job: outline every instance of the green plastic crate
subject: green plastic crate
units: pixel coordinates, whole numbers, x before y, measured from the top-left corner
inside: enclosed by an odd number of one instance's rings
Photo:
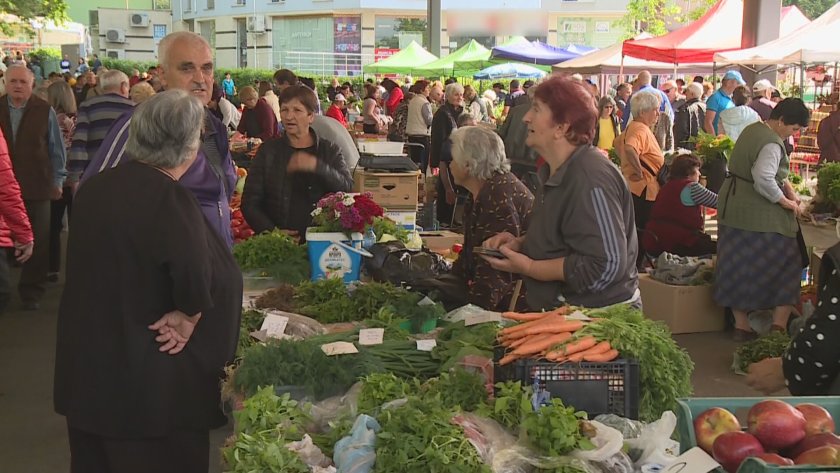
[[[742,426],[747,426],[747,415],[750,408],[760,401],[768,399],[777,399],[793,405],[804,403],[814,403],[826,408],[835,420],[840,424],[840,397],[816,396],[812,397],[782,397],[702,398],[679,399],[677,409],[677,431],[680,443],[680,452],[684,453],[697,445],[693,425],[694,417],[712,407],[720,407],[731,411],[738,419]],[[798,465],[794,466],[781,466],[769,464],[757,458],[749,458],[740,467],[737,473],[782,473],[819,472],[840,472],[840,467]]]

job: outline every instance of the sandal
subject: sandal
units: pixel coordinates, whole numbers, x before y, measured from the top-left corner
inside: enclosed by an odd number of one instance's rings
[[[733,335],[733,340],[740,343],[750,341],[756,339],[759,335],[754,331],[750,330],[746,330],[735,328]]]
[[[774,324],[773,324],[770,329],[770,333],[778,332],[780,333],[787,334],[787,330],[786,327]]]

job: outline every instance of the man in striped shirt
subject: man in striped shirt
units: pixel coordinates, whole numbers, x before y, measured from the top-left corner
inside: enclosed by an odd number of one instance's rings
[[[73,187],[77,185],[82,174],[97,152],[114,121],[126,112],[133,109],[134,104],[129,98],[129,79],[124,73],[118,70],[110,70],[102,74],[101,81],[104,94],[81,103],[77,112],[77,121],[67,162],[68,174],[67,185]]]

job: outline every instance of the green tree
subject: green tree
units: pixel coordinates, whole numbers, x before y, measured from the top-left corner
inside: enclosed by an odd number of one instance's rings
[[[418,18],[400,18],[395,28],[395,31],[400,32],[407,32],[422,33],[422,46],[428,45],[428,38],[427,23],[426,19]]]
[[[11,14],[20,18],[24,24],[25,28],[29,29],[28,20],[35,19],[41,17],[53,21],[58,24],[62,24],[68,20],[67,11],[67,4],[65,0],[0,0],[0,13]],[[6,33],[12,31],[13,27],[8,23],[0,23],[0,30]]]
[[[784,0],[783,3],[786,6],[796,6],[809,18],[813,20],[820,16],[833,6],[837,4],[837,0]]]
[[[680,7],[667,0],[629,0],[627,7],[627,12],[623,18],[617,22],[623,27],[627,37],[631,37],[640,32],[644,31],[656,36],[667,33],[666,24],[666,18],[675,18],[683,12]]]

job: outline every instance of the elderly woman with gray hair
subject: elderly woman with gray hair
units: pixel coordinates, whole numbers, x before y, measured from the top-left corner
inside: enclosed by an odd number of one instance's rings
[[[206,220],[194,195],[178,182],[197,157],[205,112],[203,103],[184,90],[173,90],[157,94],[137,107],[130,124],[127,150],[132,160],[93,177],[76,193],[68,249],[67,283],[59,306],[54,392],[55,411],[67,417],[72,472],[207,472],[209,455],[209,431],[227,423],[220,407],[219,383],[225,365],[233,360],[238,335],[242,288],[241,275],[225,242]]]
[[[450,171],[455,183],[467,189],[470,195],[464,216],[464,249],[453,266],[452,274],[457,276],[463,283],[462,288],[468,302],[489,310],[500,311],[509,310],[515,284],[519,277],[507,272],[495,270],[488,263],[473,252],[474,248],[496,234],[507,232],[517,237],[525,234],[535,198],[522,182],[510,172],[510,164],[505,155],[504,145],[500,137],[490,128],[475,126],[456,129],[450,136],[452,156]],[[525,307],[524,292],[521,298],[514,302],[514,306]]]
[[[630,103],[633,119],[628,124],[627,128],[616,140],[616,149],[621,161],[621,171],[627,182],[633,199],[636,227],[640,232],[646,227],[650,212],[660,190],[657,176],[664,162],[664,155],[652,130],[660,117],[660,97],[656,92],[641,91],[632,95]]]
[[[431,127],[430,168],[440,168],[439,178],[436,187],[438,196],[437,203],[437,217],[440,222],[450,222],[457,196],[449,174],[449,166],[446,161],[442,160],[444,144],[454,129],[458,128],[457,120],[464,110],[463,102],[464,96],[464,87],[457,83],[446,84],[444,95],[445,99],[444,103],[434,114]]]

